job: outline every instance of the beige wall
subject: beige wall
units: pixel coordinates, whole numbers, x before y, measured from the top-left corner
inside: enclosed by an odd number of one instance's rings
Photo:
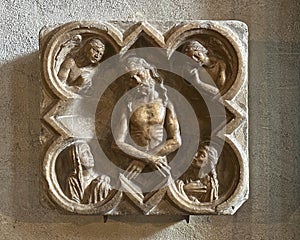
[[[209,0],[174,0],[137,1],[81,0],[52,1],[48,0],[1,0],[0,9],[0,53],[1,63],[0,74],[1,78],[0,97],[1,101],[0,130],[1,134],[0,145],[1,152],[0,169],[0,239],[182,239],[238,239],[299,239],[300,212],[299,207],[299,160],[300,138],[299,125],[300,75],[299,71],[300,57],[300,2],[296,0],[240,0],[223,1]],[[39,180],[41,169],[39,134],[39,105],[40,97],[39,88],[38,31],[45,25],[83,19],[87,20],[136,19],[176,20],[187,19],[234,19],[241,20],[248,24],[250,33],[249,46],[249,75],[250,145],[250,198],[234,216],[205,216],[191,217],[190,225],[176,217],[125,217],[111,218],[104,224],[101,217],[63,215],[52,209],[42,207],[39,201]]]

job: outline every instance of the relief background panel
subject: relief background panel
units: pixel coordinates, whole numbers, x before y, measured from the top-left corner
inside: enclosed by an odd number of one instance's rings
[[[297,0],[280,1],[262,0],[238,1],[234,0],[221,2],[213,0],[195,1],[191,0],[143,1],[77,1],[20,1],[1,1],[0,34],[1,87],[0,92],[1,105],[0,128],[1,133],[0,146],[0,197],[0,239],[191,239],[298,239],[300,218],[299,205],[299,156],[300,147],[299,116],[300,84],[299,80],[300,42],[299,36],[300,28],[299,14],[300,4]],[[210,19],[235,19],[247,22],[249,29],[249,102],[250,198],[234,216],[192,216],[189,224],[177,217],[166,216],[162,217],[115,217],[104,224],[101,217],[62,215],[58,212],[41,206],[39,198],[39,179],[41,172],[39,134],[40,129],[39,112],[40,93],[39,84],[40,75],[38,55],[38,31],[44,25],[67,22],[72,20],[155,19],[159,20]]]

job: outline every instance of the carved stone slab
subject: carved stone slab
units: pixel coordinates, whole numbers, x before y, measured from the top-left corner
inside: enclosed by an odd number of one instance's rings
[[[42,29],[40,35],[40,54],[42,75],[41,130],[41,140],[44,150],[42,185],[47,202],[53,204],[59,209],[80,214],[122,215],[127,214],[233,214],[248,199],[249,189],[248,146],[248,92],[247,88],[248,34],[246,25],[238,21],[202,21],[166,22],[75,22]]]

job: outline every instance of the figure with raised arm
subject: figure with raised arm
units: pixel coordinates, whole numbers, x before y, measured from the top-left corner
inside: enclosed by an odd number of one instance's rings
[[[189,57],[198,64],[188,69],[187,70],[193,78],[192,80],[201,87],[208,92],[214,95],[218,94],[220,90],[224,87],[226,80],[226,65],[224,61],[214,56],[210,56],[207,49],[199,42],[194,40],[186,42],[182,48],[182,53],[186,54]],[[199,72],[200,68],[198,67],[203,67],[209,75],[211,79],[210,83],[205,82],[201,77]]]

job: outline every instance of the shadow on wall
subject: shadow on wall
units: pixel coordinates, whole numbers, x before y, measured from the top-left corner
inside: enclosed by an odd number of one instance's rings
[[[5,129],[8,133],[9,140],[5,143],[9,158],[10,170],[4,173],[8,182],[7,188],[2,196],[7,204],[1,204],[0,208],[3,215],[7,215],[15,218],[20,221],[34,221],[40,209],[39,204],[39,188],[40,160],[40,154],[39,133],[41,124],[39,118],[39,104],[41,95],[39,88],[40,73],[39,68],[38,53],[33,53],[25,57],[19,58],[12,62],[2,65],[1,69],[3,80],[8,82],[7,98],[8,104],[6,107],[10,121],[5,122]]]
[[[9,82],[8,89],[1,95],[7,95],[7,101],[4,114],[8,115],[7,119],[3,122],[6,135],[2,140],[2,157],[7,165],[2,168],[10,170],[2,170],[0,214],[5,217],[11,217],[20,222],[45,223],[72,223],[78,225],[86,225],[92,223],[97,223],[101,225],[103,220],[101,216],[83,216],[61,213],[50,207],[44,207],[40,202],[41,197],[40,180],[42,176],[42,165],[41,146],[39,142],[40,125],[39,106],[41,98],[40,87],[40,66],[37,52],[17,59],[1,66],[0,70],[3,83]],[[210,225],[223,226],[232,223],[250,223],[256,221],[256,216],[260,219],[259,223],[279,223],[291,217],[297,209],[298,205],[295,200],[287,209],[280,204],[285,195],[289,193],[296,197],[296,185],[291,186],[287,191],[286,183],[291,183],[291,179],[297,178],[297,171],[291,167],[284,168],[289,179],[274,176],[276,181],[272,183],[270,190],[271,178],[270,174],[278,172],[278,164],[283,164],[284,158],[276,158],[277,165],[265,163],[269,160],[265,155],[266,151],[271,155],[273,150],[260,139],[264,133],[260,133],[256,127],[264,121],[259,115],[265,112],[266,105],[259,106],[260,97],[264,96],[262,91],[270,92],[271,85],[263,85],[262,77],[258,76],[263,70],[263,65],[256,63],[260,56],[250,56],[250,72],[254,73],[253,79],[261,84],[255,85],[255,83],[250,84],[250,92],[256,92],[258,98],[252,98],[249,105],[259,105],[255,111],[251,108],[250,139],[250,198],[239,210],[234,217],[226,216],[200,216],[192,218],[192,222],[204,222]],[[181,216],[122,216],[118,217],[109,217],[108,226],[112,221],[127,225],[139,225],[145,223],[153,223],[152,233],[159,231],[183,219]],[[281,207],[280,211],[268,209],[276,199]],[[130,235],[132,229],[124,227],[124,235]],[[274,77],[270,81],[276,79],[275,70],[271,69]],[[262,144],[256,147],[257,141]],[[282,153],[277,156],[284,157]],[[251,67],[258,68],[254,71]],[[258,49],[258,46],[251,47]],[[290,199],[286,195],[285,199]],[[274,192],[276,186],[276,195]],[[266,46],[265,42],[262,47]]]
[[[43,204],[41,200],[43,195],[40,180],[42,177],[42,165],[43,159],[39,137],[41,125],[40,118],[40,103],[41,99],[40,84],[41,75],[38,51],[1,66],[0,71],[5,81],[9,82],[8,91],[6,93],[9,104],[6,108],[11,122],[5,121],[8,138],[4,145],[5,151],[9,151],[7,162],[11,165],[2,177],[6,182],[1,184],[4,194],[1,194],[0,215],[14,218],[16,222],[41,223],[73,223],[85,225],[87,224],[103,222],[102,216],[86,216],[62,213],[48,205]],[[154,223],[158,224],[156,230],[157,231],[168,226],[185,219],[184,216],[118,216],[114,217],[109,217],[109,221],[135,223],[133,224]]]

